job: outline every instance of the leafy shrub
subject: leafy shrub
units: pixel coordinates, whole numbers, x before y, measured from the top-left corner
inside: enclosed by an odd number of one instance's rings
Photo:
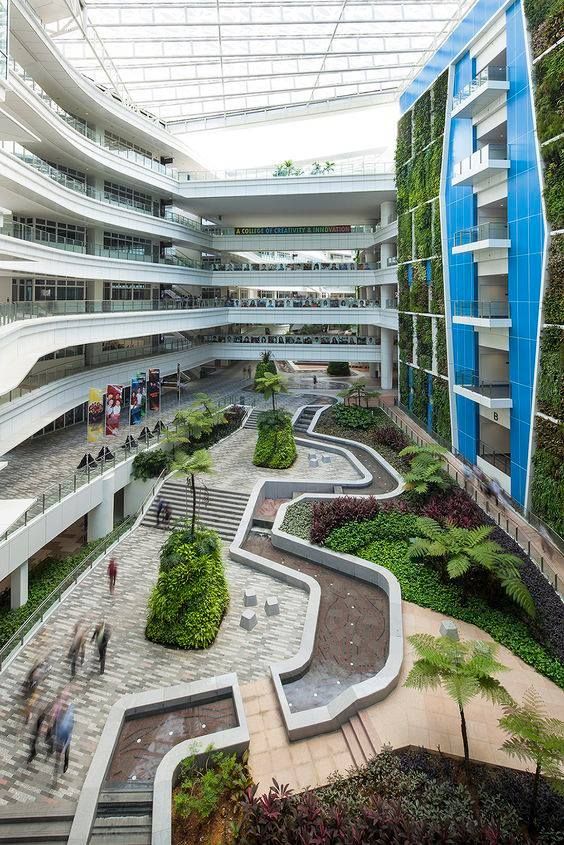
[[[182,761],[180,768],[179,784],[174,796],[174,810],[181,818],[193,815],[200,821],[208,819],[215,813],[226,800],[233,801],[241,798],[245,789],[250,785],[251,779],[245,762],[239,760],[236,754],[227,755],[217,752],[209,756],[203,768],[199,766],[195,757],[189,757]]]
[[[407,406],[409,399],[408,366],[401,361],[399,362],[399,388],[400,402],[405,406]],[[400,315],[400,321],[402,316]]]
[[[255,375],[254,380],[256,385],[257,379],[264,377],[268,373],[277,374],[277,370],[275,362],[271,359],[266,361],[262,360],[257,363],[255,371]]]
[[[446,324],[444,319],[436,319],[436,333],[435,340],[436,348],[437,370],[440,375],[448,376],[447,350],[446,337]]]
[[[410,261],[413,257],[412,246],[412,215],[409,211],[398,216],[398,237],[397,241],[398,247],[398,262]]]
[[[451,427],[448,382],[438,377],[432,376],[432,429],[440,437],[444,440],[450,441],[451,435]]]
[[[166,646],[188,649],[208,648],[215,639],[229,602],[229,597],[223,565],[221,540],[217,534],[208,530],[198,530],[193,538],[188,529],[182,527],[172,532],[162,551],[159,576],[149,599],[149,613],[145,632],[148,639]]]
[[[374,433],[374,442],[376,446],[386,446],[395,452],[399,452],[410,444],[410,441],[401,429],[394,425],[384,425],[376,429]]]
[[[544,145],[541,149],[544,161],[544,193],[546,214],[552,229],[557,230],[564,228],[564,155],[560,141],[556,141]]]
[[[416,154],[429,144],[431,139],[431,96],[430,91],[427,91],[417,100],[413,108],[413,152]]]
[[[535,85],[534,97],[536,112],[538,136],[541,143],[564,133],[564,110],[562,102],[562,90],[564,82],[564,44],[542,57],[534,67]]]
[[[259,424],[259,431],[253,459],[254,466],[282,469],[290,467],[296,459],[297,453],[292,427],[291,418],[288,414],[283,413],[278,424],[272,425]]]
[[[402,598],[445,615],[480,627],[499,643],[505,646],[536,670],[564,688],[564,665],[536,640],[530,628],[512,608],[505,610],[490,607],[482,597],[472,596],[466,600],[461,586],[451,583],[444,583],[437,570],[409,559],[409,543],[401,541],[376,540],[358,552],[360,556],[386,567],[398,578],[402,593]]]
[[[537,441],[537,447],[532,457],[533,469],[533,478],[531,490],[532,510],[558,533],[564,536],[564,423],[557,424],[537,416],[535,421]]]
[[[132,470],[134,479],[139,479],[146,480],[157,477],[164,471],[169,470],[172,462],[172,455],[159,448],[158,447],[157,449],[141,452],[136,455],[133,461]]]
[[[429,202],[426,202],[415,209],[414,216],[414,228],[415,258],[427,258],[431,256],[432,252],[432,224],[431,226],[432,207]]]
[[[332,414],[334,421],[343,426],[355,430],[366,430],[374,426],[376,417],[374,410],[355,405],[347,405],[339,403],[333,407]]]
[[[435,493],[417,508],[419,515],[431,518],[443,525],[448,521],[459,527],[466,528],[474,528],[485,523],[485,515],[481,510],[459,486],[453,486],[445,493]]]
[[[287,508],[284,519],[281,526],[281,530],[300,538],[309,541],[310,537],[312,520],[312,503],[302,501],[291,505]]]
[[[409,304],[410,290],[408,280],[408,265],[400,265],[398,268],[398,306],[399,310],[410,310]]]
[[[432,89],[432,137],[434,140],[442,137],[444,130],[448,88],[448,70],[442,73],[434,83]]]
[[[411,148],[412,134],[411,129],[412,115],[411,111],[401,117],[398,123],[397,143],[395,157],[397,171],[411,158]]]
[[[413,312],[422,312],[427,313],[429,308],[428,301],[429,288],[428,287],[426,277],[425,263],[421,262],[417,262],[412,265],[412,283],[410,289],[409,310]]]
[[[354,554],[360,549],[377,540],[405,540],[418,535],[417,524],[417,517],[412,514],[402,514],[396,511],[380,512],[375,518],[361,522],[351,522],[333,530],[325,540],[324,545],[336,552]]]
[[[287,425],[288,417],[287,411],[279,410],[271,410],[260,412],[257,419],[257,427],[259,431],[267,429],[282,429]]]
[[[351,375],[350,367],[348,362],[330,362],[327,366],[327,374],[331,376],[337,376],[346,377]]]
[[[405,314],[399,313],[399,330],[398,341],[400,358],[403,362],[410,363],[413,361],[413,331],[414,319],[411,314]]]
[[[373,497],[366,497],[360,498],[344,496],[312,503],[312,513],[311,542],[319,544],[323,543],[327,536],[335,529],[346,523],[354,521],[358,522],[375,517],[379,510],[378,501]]]
[[[427,374],[422,370],[418,369],[414,369],[413,374],[413,401],[411,410],[414,416],[420,420],[425,428],[427,422],[428,395],[427,392]]]
[[[430,370],[432,365],[432,354],[433,350],[431,318],[424,316],[417,316],[416,321],[417,354],[418,364],[422,369]]]
[[[550,242],[547,272],[547,283],[548,289],[544,299],[545,322],[551,324],[564,324],[564,234],[556,235],[552,234]]]
[[[442,258],[438,257],[431,260],[431,297],[430,312],[437,314],[444,314],[444,288],[442,264]],[[433,248],[440,253],[440,239],[439,246]]]

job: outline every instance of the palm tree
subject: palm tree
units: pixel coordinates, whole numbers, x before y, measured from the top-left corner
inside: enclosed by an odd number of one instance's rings
[[[343,398],[346,404],[350,404],[350,400],[354,398],[359,406],[362,398],[365,396],[367,383],[365,379],[358,379],[348,387],[338,393],[339,397]]]
[[[420,516],[416,521],[417,531],[424,536],[412,538],[410,552],[411,557],[415,559],[433,558],[438,560],[445,569],[450,579],[462,578],[475,571],[482,570],[497,579],[509,597],[533,618],[536,613],[536,608],[530,593],[521,579],[519,571],[521,560],[515,555],[505,552],[501,546],[490,538],[493,526],[480,526],[469,529],[459,527],[449,523],[444,529],[435,520]]]
[[[224,412],[214,400],[205,393],[200,392],[195,395],[195,402],[192,407],[195,409],[203,406],[208,416],[212,418],[213,426],[226,423],[226,418]]]
[[[197,407],[191,407],[189,409],[177,412],[175,416],[175,421],[177,425],[188,439],[189,441],[201,439],[203,435],[209,434],[213,428],[214,424],[213,417],[204,409]]]
[[[212,458],[208,451],[204,449],[196,450],[192,455],[179,454],[177,459],[172,466],[172,470],[178,472],[186,477],[186,515],[188,515],[189,487],[189,481],[192,491],[192,507],[191,530],[192,536],[195,536],[196,514],[196,475],[211,474],[213,470]]]
[[[458,706],[464,752],[464,763],[468,776],[470,759],[467,729],[464,708],[476,695],[480,695],[494,703],[509,704],[512,698],[498,680],[491,675],[507,668],[496,660],[497,644],[483,641],[456,641],[444,636],[436,638],[429,634],[416,634],[409,637],[409,641],[414,648],[418,658],[415,662],[405,682],[405,686],[419,690],[443,688]]]
[[[548,716],[539,695],[532,687],[524,693],[522,705],[512,701],[504,706],[504,715],[499,721],[500,726],[508,735],[501,748],[509,755],[523,761],[532,762],[536,765],[528,821],[529,832],[533,831],[541,775],[544,775],[558,792],[564,792],[564,722]]]
[[[262,394],[265,400],[272,399],[272,408],[274,412],[276,410],[275,397],[277,393],[284,393],[288,391],[286,380],[282,378],[279,374],[275,374],[267,372],[262,376],[256,379],[255,384],[255,389]]]

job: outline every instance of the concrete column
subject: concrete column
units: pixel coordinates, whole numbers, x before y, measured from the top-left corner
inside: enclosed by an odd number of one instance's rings
[[[381,307],[385,309],[387,301],[395,301],[396,285],[392,284],[393,285],[382,285],[380,288],[380,298]]]
[[[10,580],[10,603],[11,609],[16,609],[26,604],[28,597],[28,561],[25,561],[15,570],[11,573]]]
[[[113,530],[114,524],[114,479],[110,477],[102,479],[102,501],[88,513],[88,518],[87,543],[102,538]]]
[[[369,378],[373,379],[378,378],[380,368],[377,362],[373,362],[368,365]],[[378,336],[380,332],[379,328],[373,325],[369,325],[365,328],[367,336],[375,338],[375,341],[378,342]]]
[[[138,510],[145,499],[149,494],[157,479],[149,479],[145,480],[139,479],[131,481],[124,489],[124,516],[132,516]]]
[[[381,217],[381,222],[383,226],[391,222],[395,219],[397,215],[396,208],[396,203],[393,201],[387,201],[382,203],[380,207]]]
[[[388,258],[395,257],[397,249],[396,244],[392,242],[387,242],[380,245],[381,264],[382,268],[386,268],[387,264]]]
[[[393,365],[394,343],[394,331],[390,329],[381,328],[380,334],[381,342],[381,363],[380,367],[381,377],[381,389],[386,390],[391,389],[393,385]]]
[[[4,303],[12,301],[12,280],[11,276],[0,276],[0,302]]]

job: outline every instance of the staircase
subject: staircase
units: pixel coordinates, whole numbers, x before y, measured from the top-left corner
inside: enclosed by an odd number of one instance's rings
[[[378,754],[382,747],[382,742],[376,731],[368,714],[366,711],[361,711],[353,716],[345,723],[341,727],[341,731],[345,739],[346,744],[355,765],[358,769],[362,767]]]
[[[208,528],[215,530],[223,540],[232,541],[237,531],[249,498],[249,494],[223,489],[198,487],[196,492],[197,512],[197,521],[201,523]],[[164,484],[160,491],[160,496],[172,507],[172,518],[168,527],[172,527],[176,519],[186,516],[186,483],[182,480],[171,479]],[[148,527],[157,528],[156,519],[157,505],[155,500],[147,512],[142,524]],[[192,498],[189,492],[188,503],[188,518],[191,514]],[[165,528],[161,520],[159,528]]]
[[[258,428],[258,418],[260,411],[253,409],[248,417],[245,422],[243,427],[246,429],[257,430]]]
[[[62,801],[56,807],[50,806],[42,808],[36,807],[32,803],[20,804],[15,810],[3,806],[0,818],[0,845],[46,845],[46,843],[67,843],[75,808],[74,804]]]
[[[294,424],[294,431],[298,433],[306,433],[311,423],[314,416],[319,409],[319,407],[311,406],[306,406]]]
[[[91,832],[90,845],[151,845],[152,823],[152,785],[132,790],[128,788],[104,790],[100,793],[97,810],[97,815]]]

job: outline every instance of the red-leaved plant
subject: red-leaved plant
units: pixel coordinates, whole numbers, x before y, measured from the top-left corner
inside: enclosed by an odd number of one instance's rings
[[[377,500],[373,497],[356,498],[345,496],[334,499],[315,502],[312,509],[312,522],[310,534],[311,542],[321,544],[334,529],[350,522],[359,522],[372,519],[379,513],[379,506]]]

